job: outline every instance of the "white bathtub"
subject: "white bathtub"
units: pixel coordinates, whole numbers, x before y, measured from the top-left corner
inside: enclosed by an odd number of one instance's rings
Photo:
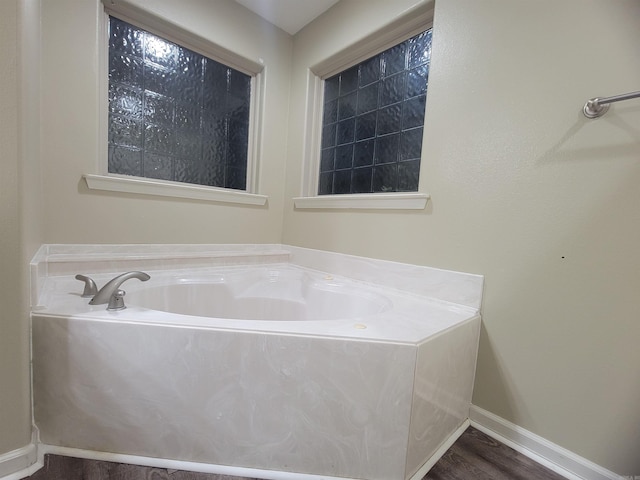
[[[174,275],[152,282],[153,286],[142,285],[132,300],[135,306],[172,313],[204,317],[245,320],[292,321],[333,320],[369,317],[388,310],[394,305],[384,294],[372,292],[370,287],[336,280],[330,275],[313,274],[302,269],[290,266],[268,267],[243,267],[232,269],[223,269],[207,275]]]
[[[403,480],[421,477],[467,425],[479,335],[482,277],[284,246],[239,246],[159,247],[151,254],[140,247],[44,246],[33,261],[33,358],[35,423],[40,433],[41,451],[260,478],[344,478],[374,480]],[[152,276],[147,283],[133,279],[124,283],[126,310],[106,311],[106,305],[90,306],[79,294],[83,286],[72,278],[75,273],[92,275],[100,286],[118,273],[143,268]]]

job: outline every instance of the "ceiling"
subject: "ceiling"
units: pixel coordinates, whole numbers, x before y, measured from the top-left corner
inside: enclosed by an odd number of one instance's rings
[[[234,0],[238,3],[251,10],[266,20],[282,29],[293,36],[296,33],[303,27],[309,23],[340,0]]]

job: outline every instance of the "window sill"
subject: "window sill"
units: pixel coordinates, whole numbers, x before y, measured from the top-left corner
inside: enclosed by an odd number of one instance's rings
[[[378,194],[356,194],[334,195],[326,195],[311,197],[298,197],[294,198],[294,204],[296,209],[375,209],[398,210],[421,210],[425,208],[428,200],[430,198],[428,194],[420,193],[380,193]]]
[[[89,189],[98,190],[170,197],[181,198],[227,203],[263,206],[267,203],[268,196],[253,194],[243,191],[202,186],[134,177],[87,174],[83,176]]]

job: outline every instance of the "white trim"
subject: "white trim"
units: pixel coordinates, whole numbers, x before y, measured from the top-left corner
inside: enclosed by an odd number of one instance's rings
[[[301,195],[305,197],[315,196],[318,190],[321,149],[322,116],[323,112],[324,81],[309,68],[307,71],[307,84],[305,110],[305,124],[303,134],[303,159],[302,172]]]
[[[184,461],[134,455],[103,452],[41,444],[40,447],[44,454],[50,454],[80,458],[161,468],[190,471],[195,472],[272,480],[359,480],[349,477],[334,477],[323,475],[285,472],[252,468]]]
[[[32,475],[45,466],[43,462],[39,461],[26,468],[8,475],[4,476],[0,476],[0,480],[20,480],[28,477]]]
[[[37,429],[34,427],[32,431],[32,438],[30,443],[18,449],[0,455],[0,480],[18,480],[26,477],[32,474],[43,466],[41,459],[38,455],[37,434]]]
[[[462,424],[436,451],[430,458],[409,480],[421,480],[431,469],[467,429],[471,422],[467,419]]]
[[[47,454],[51,454],[71,457],[136,465],[204,473],[273,480],[357,480],[350,477],[336,477],[324,475],[297,473],[241,467],[175,460],[152,457],[96,451],[40,444],[39,449],[42,457]],[[441,445],[427,462],[412,476],[409,480],[420,480],[437,462],[465,431],[471,423],[466,419],[461,426]]]
[[[535,434],[473,404],[470,410],[471,425],[495,439],[570,480],[621,480],[625,478]]]
[[[91,167],[91,171],[101,174],[106,174],[108,170],[108,133],[110,121],[109,106],[109,15],[103,10],[100,14],[98,20],[98,37],[96,43],[98,47],[98,74],[99,74],[96,91],[98,96],[96,99],[97,104],[98,122],[98,126],[96,152],[96,156]]]
[[[268,197],[264,195],[254,194],[243,191],[187,184],[182,184],[178,182],[161,181],[139,177],[129,177],[125,176],[85,174],[83,176],[89,189],[169,197],[185,198],[215,202],[262,206],[266,204]]]
[[[389,21],[387,25],[327,58],[317,63],[311,67],[312,72],[323,79],[330,77],[386,50],[432,27],[434,16],[434,1],[427,1],[415,5]]]
[[[247,156],[246,188],[248,193],[256,194],[259,190],[260,166],[261,153],[263,149],[262,139],[264,138],[264,130],[263,114],[266,95],[266,74],[267,67],[265,66],[261,71],[252,76],[251,80],[250,113],[248,139]]]
[[[102,0],[105,12],[124,21],[135,25],[153,34],[175,43],[220,62],[251,76],[259,74],[265,66],[259,62],[240,55],[222,46],[204,38],[174,23],[169,19],[155,12],[131,3],[127,0]]]
[[[381,193],[379,194],[356,194],[334,195],[326,195],[311,197],[297,197],[293,199],[295,208],[300,209],[391,209],[414,210],[421,210],[425,208],[428,200],[430,198],[428,194],[420,193]]]

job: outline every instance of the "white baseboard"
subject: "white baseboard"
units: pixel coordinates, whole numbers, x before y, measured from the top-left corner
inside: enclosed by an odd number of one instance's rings
[[[461,426],[447,439],[427,462],[409,479],[412,480],[421,480],[428,472],[457,440],[470,425],[470,420],[465,420]]]
[[[125,454],[121,454],[55,446],[41,443],[39,447],[43,455],[50,454],[94,460],[170,469],[175,470],[184,470],[194,472],[252,478],[259,478],[269,480],[328,480],[336,478],[336,480],[358,480],[350,478],[340,478],[310,474],[292,473],[243,467],[239,467],[159,458]]]
[[[80,458],[155,467],[214,474],[274,480],[328,480],[332,479],[341,480],[357,480],[343,477],[334,477],[323,475],[292,473],[232,466],[208,464],[186,461],[182,461],[115,453],[102,452],[40,444],[38,452],[42,458],[45,454],[52,454]],[[445,442],[425,464],[412,476],[410,480],[420,480],[464,432],[471,423],[467,419]],[[0,480],[9,480],[1,477]]]
[[[628,480],[629,477],[623,477],[500,417],[472,404],[470,410],[470,424],[479,430],[570,480]],[[168,468],[182,469],[209,473],[250,476],[261,473],[263,477],[278,480],[306,479],[313,480],[324,478],[314,475],[293,476],[277,472],[184,462],[126,455],[121,455],[57,447],[38,443],[37,431],[34,427],[31,443],[19,449],[0,455],[0,480],[19,480],[33,474],[42,467],[44,454],[49,453],[99,460],[104,460]],[[411,479],[421,478],[437,461],[464,431],[469,423],[465,422],[436,453]]]
[[[481,431],[519,452],[570,480],[625,480],[625,478],[598,465],[529,431],[472,404],[470,412],[471,425]]]
[[[18,480],[26,477],[32,474],[43,466],[38,460],[37,435],[36,428],[33,429],[31,443],[18,449],[0,455],[0,480]]]

